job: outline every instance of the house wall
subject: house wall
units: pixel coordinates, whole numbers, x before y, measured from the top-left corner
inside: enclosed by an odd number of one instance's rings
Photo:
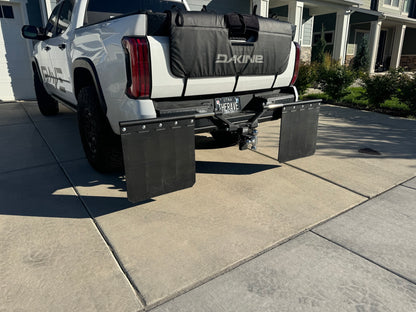
[[[360,4],[360,8],[366,9],[370,9],[371,7],[371,5],[372,1],[375,1],[373,0],[362,0],[362,4]],[[382,1],[384,0],[380,0],[378,1]]]
[[[33,25],[38,27],[42,27],[43,23],[41,9],[39,1],[28,1],[26,4],[26,8],[30,25]]]
[[[403,10],[405,0],[399,0],[399,4],[398,7],[395,7],[390,5],[384,4],[384,0],[379,0],[378,11],[381,12],[393,15],[403,15],[401,14],[405,12]],[[413,0],[409,0],[411,1]]]
[[[33,80],[30,59],[32,46],[31,42],[22,38],[20,33],[21,27],[25,24],[29,24],[29,17],[27,13],[26,6],[27,2],[24,0],[18,0],[8,1],[2,0],[0,5],[11,8],[13,15],[7,17],[3,15],[0,19],[0,101],[4,101],[30,99],[34,99]],[[36,21],[37,17],[34,14],[31,21]]]
[[[412,70],[416,70],[416,39],[415,41],[416,35],[416,28],[407,28],[406,30],[401,59],[400,66],[407,69]]]
[[[402,51],[402,55],[412,54],[416,54],[416,28],[409,28],[409,26],[406,30],[405,35],[403,47]]]
[[[203,5],[206,5],[208,10],[211,10],[220,13],[238,12],[241,13],[246,14],[250,13],[250,0],[226,0],[228,1],[220,0],[187,0],[191,10],[200,11]]]

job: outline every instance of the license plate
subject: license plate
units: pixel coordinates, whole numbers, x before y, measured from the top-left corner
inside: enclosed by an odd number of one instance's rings
[[[241,105],[240,98],[238,97],[225,97],[223,98],[219,98],[215,99],[215,110],[216,112],[220,112],[224,114],[228,114],[237,112],[241,111]]]

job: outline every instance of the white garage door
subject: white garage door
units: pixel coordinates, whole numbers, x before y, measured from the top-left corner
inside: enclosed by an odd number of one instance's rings
[[[32,74],[30,63],[30,58],[26,41],[21,37],[20,33],[23,22],[20,9],[20,4],[13,4],[9,2],[0,2],[0,90],[0,101],[4,101],[28,99],[33,99],[34,97]]]

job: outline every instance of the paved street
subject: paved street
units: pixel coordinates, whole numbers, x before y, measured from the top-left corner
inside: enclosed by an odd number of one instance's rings
[[[78,134],[76,114],[63,107],[57,117],[42,117],[35,102],[0,104],[0,303],[0,311],[207,311],[335,311],[416,311],[416,161],[416,121],[338,107],[324,105],[321,109],[317,154],[283,164],[277,162],[278,121],[260,126],[260,144],[257,152],[241,151],[236,147],[218,149],[209,135],[199,135],[196,140],[197,182],[193,188],[157,197],[138,206],[127,202],[123,176],[99,174],[90,167],[84,156]]]

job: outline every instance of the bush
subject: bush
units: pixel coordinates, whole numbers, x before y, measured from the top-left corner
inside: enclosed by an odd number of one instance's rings
[[[321,67],[319,74],[319,81],[321,85],[321,89],[332,98],[336,101],[338,101],[349,93],[347,89],[354,82],[356,78],[355,73],[350,70],[346,67],[338,64],[334,64],[328,68]]]
[[[316,66],[312,64],[301,63],[297,80],[295,84],[300,95],[303,95],[307,89],[311,87],[311,86],[317,79],[317,75]]]
[[[416,112],[416,74],[409,76],[405,74],[402,74],[399,80],[399,84],[400,88],[398,91],[397,97],[398,97],[400,101],[408,105],[410,109],[414,112]]]
[[[312,56],[312,62],[316,62],[316,63],[320,64],[324,62],[325,53],[325,49],[327,45],[325,38],[323,25],[322,24],[320,40],[317,42],[314,48],[314,52]]]
[[[369,53],[368,42],[366,37],[363,37],[363,38],[357,50],[357,54],[356,55],[353,59],[351,64],[351,68],[356,71],[368,71],[370,64]]]
[[[390,99],[394,96],[398,95],[401,77],[402,75],[399,70],[391,70],[385,75],[378,75],[370,76],[368,75],[363,78],[363,82],[366,90],[366,94],[368,98],[370,104],[377,108],[379,108],[381,104]]]

